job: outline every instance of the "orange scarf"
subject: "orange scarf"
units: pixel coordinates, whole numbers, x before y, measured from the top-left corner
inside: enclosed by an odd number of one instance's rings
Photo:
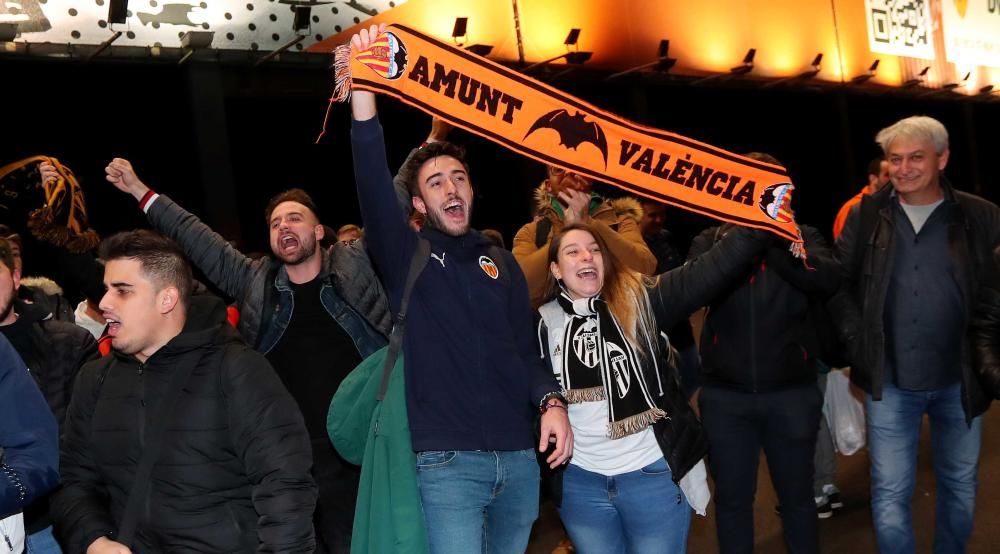
[[[394,25],[381,35],[367,51],[352,53],[350,43],[336,48],[336,87],[331,102],[348,100],[352,88],[385,94],[533,159],[612,184],[637,194],[724,221],[767,230],[793,241],[793,252],[801,253],[802,238],[789,205],[793,188],[785,168],[750,159],[676,134],[640,125],[598,108],[511,69],[401,25]]]

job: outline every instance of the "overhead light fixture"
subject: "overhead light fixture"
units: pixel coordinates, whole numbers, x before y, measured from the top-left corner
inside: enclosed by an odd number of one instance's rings
[[[993,93],[994,91],[994,85],[990,84],[983,87],[979,89],[978,94],[983,95],[988,95]]]
[[[468,40],[468,17],[457,17],[452,32],[452,37],[457,47],[463,47]],[[476,55],[486,57],[492,50],[494,46],[484,44],[473,44],[464,48]]]
[[[850,80],[850,84],[855,85],[863,84],[873,78],[876,74],[880,61],[880,59],[876,59],[871,65],[868,69],[867,72],[854,77]]]
[[[930,70],[930,66],[925,66],[918,74],[917,78],[910,79],[906,81],[902,84],[902,88],[911,88],[918,85],[922,83],[924,78]]]
[[[128,0],[109,0],[108,17],[108,23],[114,24],[115,23],[125,23],[128,15]]]
[[[185,52],[181,59],[178,61],[178,65],[183,64],[198,50],[209,48],[214,38],[214,31],[188,31],[182,35],[180,41],[182,50]]]
[[[467,29],[468,17],[457,17],[454,24],[452,32],[452,38],[457,46],[463,46],[465,42],[461,42],[459,39],[467,37]]]
[[[578,42],[581,29],[577,28],[572,28],[569,32],[565,40],[564,39],[564,44],[567,48],[572,47],[578,47]]]
[[[812,69],[803,72],[797,76],[801,79],[810,79],[816,77],[821,70],[821,64],[823,57],[823,53],[818,53],[812,61],[810,65],[811,65]]]
[[[613,74],[607,77],[606,80],[611,80],[633,73],[641,71],[645,69],[651,68],[659,72],[669,72],[672,67],[677,63],[677,58],[668,58],[669,46],[669,39],[662,39],[659,44],[657,51],[657,60],[631,68],[621,72]]]
[[[8,43],[14,41],[17,35],[18,29],[18,23],[0,23],[0,42],[4,42]]]
[[[730,68],[729,72],[733,75],[743,75],[748,73],[753,70],[754,66],[753,62],[755,57],[756,52],[756,48],[750,48],[744,57],[740,65]]]
[[[311,26],[311,6],[295,5],[297,6],[293,6],[294,15],[293,22],[293,31],[308,31]]]
[[[942,89],[948,91],[954,90],[959,87],[968,82],[968,81],[971,76],[971,72],[967,72],[966,74],[960,82],[953,82],[942,85]]]
[[[576,65],[585,63],[591,59],[593,52],[581,51],[578,50],[578,42],[581,30],[576,28],[570,30],[564,42],[567,52],[543,61],[535,63],[526,67],[523,71],[527,72],[539,67],[547,65],[559,59],[565,59],[568,64]],[[575,50],[569,50],[572,46]]]

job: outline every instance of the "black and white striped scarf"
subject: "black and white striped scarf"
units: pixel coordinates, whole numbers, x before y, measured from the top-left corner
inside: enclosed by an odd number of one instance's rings
[[[563,335],[561,379],[567,401],[573,403],[607,400],[609,409],[608,436],[614,440],[642,430],[657,420],[666,417],[666,413],[656,405],[645,380],[639,358],[605,301],[599,295],[592,298],[573,300],[564,291],[557,300],[565,312],[571,316]]]

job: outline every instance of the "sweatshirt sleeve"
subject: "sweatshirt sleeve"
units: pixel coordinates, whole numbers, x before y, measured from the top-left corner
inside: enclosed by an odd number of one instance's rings
[[[416,246],[417,236],[407,223],[407,219],[401,208],[387,160],[383,132],[377,116],[364,121],[353,120],[351,135],[356,183],[359,201],[368,247],[379,269],[387,288],[391,292],[401,292],[407,274],[408,264]]]

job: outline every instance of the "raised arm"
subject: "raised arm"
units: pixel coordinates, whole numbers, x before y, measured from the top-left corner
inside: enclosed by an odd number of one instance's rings
[[[352,117],[352,140],[355,174],[359,201],[369,249],[382,275],[390,294],[400,292],[404,283],[410,256],[414,251],[417,238],[406,222],[406,215],[400,208],[387,161],[383,132],[377,116],[375,95],[369,91],[354,90],[351,96]],[[384,32],[384,25],[362,30],[351,39],[352,47],[356,50],[366,49],[379,33]]]
[[[743,227],[735,227],[707,250],[701,252],[701,242],[692,244],[693,257],[684,265],[662,274],[657,283],[649,292],[653,310],[661,329],[668,329],[700,307],[707,305],[747,273],[755,256],[761,253],[774,239],[768,232]]]
[[[167,197],[155,194],[137,176],[129,161],[121,158],[114,158],[106,168],[107,180],[120,190],[133,196],[139,203],[153,227],[159,232],[176,241],[187,256],[213,284],[230,296],[237,299],[242,298],[252,276],[252,261],[230,245],[223,237],[216,233],[195,216],[182,208]]]
[[[802,292],[824,298],[836,292],[839,282],[838,268],[826,241],[816,229],[802,225],[802,231],[808,258],[808,265],[791,255],[786,244],[768,247],[765,258],[768,267],[774,270],[784,279]]]

